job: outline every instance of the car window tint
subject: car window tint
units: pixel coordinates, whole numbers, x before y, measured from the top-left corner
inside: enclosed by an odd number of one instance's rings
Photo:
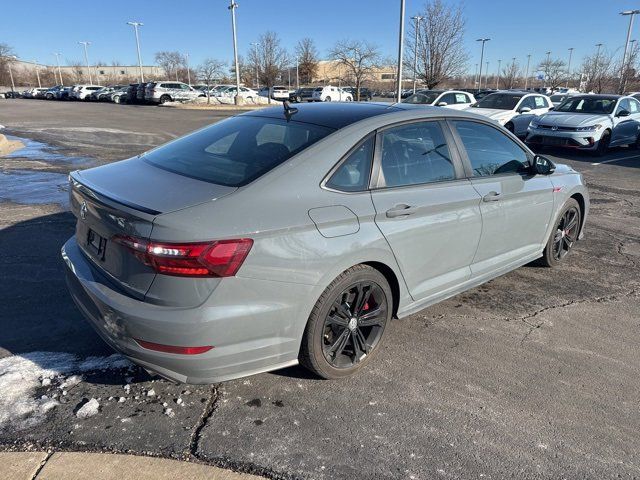
[[[530,96],[522,100],[522,101],[518,107],[518,110],[523,109],[521,108],[527,107],[533,110],[533,109],[537,108],[534,99],[534,97]]]
[[[382,132],[382,151],[381,166],[386,185],[390,187],[428,183],[455,179],[455,171],[447,144],[439,123],[435,122],[418,122],[389,129]]]
[[[329,188],[349,192],[368,190],[374,141],[374,137],[371,136],[355,149],[338,168],[331,177],[326,184]]]
[[[630,112],[630,108],[629,100],[625,98],[625,99],[620,100],[620,101],[616,110],[616,114],[623,110]]]
[[[525,151],[510,138],[496,128],[478,122],[460,121],[453,121],[455,127],[462,141],[473,170],[473,176],[486,176],[521,172],[528,164],[528,159]]]
[[[153,165],[175,173],[218,184],[229,186],[241,186],[249,183],[329,134],[335,130],[315,125],[265,117],[237,116],[220,122],[145,153],[142,158]]]
[[[456,103],[456,99],[455,95],[451,93],[448,93],[444,95],[438,100],[438,103],[442,102],[446,102],[448,105],[452,105]]]

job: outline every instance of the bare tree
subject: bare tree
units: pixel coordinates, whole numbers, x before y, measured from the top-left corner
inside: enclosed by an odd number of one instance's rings
[[[538,65],[538,70],[544,73],[547,87],[548,86],[553,92],[564,83],[567,75],[566,64],[563,60],[557,58],[545,60]]]
[[[584,82],[582,90],[590,92],[602,93],[612,82],[611,74],[613,65],[612,55],[606,50],[602,49],[591,55],[584,57],[582,65],[582,72],[584,76],[583,82]]]
[[[379,64],[380,55],[378,47],[365,41],[353,40],[341,40],[334,45],[329,54],[332,59],[338,62],[340,66],[345,67],[347,76],[353,78],[356,90],[356,101],[359,101],[360,93],[360,88],[363,82],[371,76],[372,72]]]
[[[622,76],[617,92],[619,94],[623,94],[627,89],[628,83],[636,86],[634,81],[637,75],[637,71],[640,49],[636,42],[631,42],[629,48],[624,66],[622,57],[612,68],[612,72],[620,72]]]
[[[413,60],[417,48],[417,61],[416,76],[424,82],[430,90],[447,79],[462,75],[466,72],[466,66],[468,59],[468,55],[464,47],[464,34],[466,23],[461,6],[446,5],[440,0],[428,0],[423,11],[418,14],[423,19],[419,24],[417,46],[415,40],[415,33],[416,23],[412,22],[408,36],[406,54],[404,61],[410,71],[413,71]]]
[[[298,61],[298,70],[300,82],[303,84],[310,84],[317,75],[318,65],[318,53],[313,40],[307,37],[300,40],[297,44],[295,50]]]
[[[207,87],[207,103],[210,103],[210,89],[214,81],[219,79],[224,76],[224,71],[226,63],[217,59],[207,58],[198,68],[198,75],[205,83]]]
[[[518,62],[511,62],[502,70],[502,74],[500,79],[506,89],[510,89],[515,87],[516,80],[520,75],[520,68]]]
[[[177,51],[160,51],[155,54],[155,61],[165,72],[167,76],[171,77],[175,76],[176,80],[178,79],[180,69],[186,66],[186,57]]]
[[[8,69],[9,63],[15,60],[11,57],[14,55],[12,47],[5,43],[0,43],[0,85],[8,85],[10,82],[10,77]]]
[[[274,86],[278,79],[282,77],[282,71],[287,68],[289,59],[286,50],[281,46],[279,36],[274,32],[268,31],[259,36],[258,42],[260,44],[255,48],[249,49],[249,60],[243,70],[242,65],[240,71],[245,71],[249,79],[254,75],[257,67],[259,74],[260,83],[270,88]]]

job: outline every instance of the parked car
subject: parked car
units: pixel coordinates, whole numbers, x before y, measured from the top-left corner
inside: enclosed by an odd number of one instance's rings
[[[359,101],[371,101],[373,96],[371,91],[367,88],[361,86],[360,91]],[[346,87],[342,89],[351,94],[353,99],[355,100],[358,98],[356,94],[356,90],[358,90],[354,87]]]
[[[107,86],[102,88],[91,93],[90,99],[94,101],[107,101],[110,99],[110,95],[117,90],[121,89],[124,86],[120,85],[115,85],[113,86]]]
[[[392,317],[402,318],[537,259],[546,266],[560,265],[580,237],[589,210],[589,195],[580,173],[531,152],[525,145],[489,119],[468,112],[408,105],[321,103],[263,109],[229,118],[128,160],[70,173],[70,207],[77,220],[75,234],[62,248],[70,294],[101,337],[133,361],[167,378],[190,383],[218,382],[301,363],[323,378],[339,378],[355,373],[375,357]]]
[[[132,104],[138,103],[137,102],[137,94],[139,83],[133,83],[128,86],[126,97],[126,102]]]
[[[22,95],[20,92],[14,91],[6,91],[8,92],[4,92],[5,98],[10,99],[8,98],[12,98],[13,99],[22,97]]]
[[[572,95],[552,111],[532,121],[529,127],[526,142],[531,145],[549,145],[574,148],[593,151],[599,155],[604,155],[610,146],[630,145],[640,149],[640,102],[635,98],[629,96],[588,94],[588,95]]]
[[[289,95],[289,101],[297,103],[314,101],[312,99],[314,87],[304,87],[296,90]]]
[[[164,81],[162,82],[151,82],[147,84],[145,96],[145,100],[152,103],[163,104],[170,101],[184,101],[196,99],[201,93],[183,82],[176,82]]]
[[[239,96],[245,99],[256,99],[259,95],[258,91],[245,87],[241,86]],[[235,86],[230,86],[226,88],[219,90],[220,96],[231,97],[236,97],[237,87]]]
[[[52,100],[56,98],[59,91],[61,91],[64,87],[61,85],[57,85],[55,86],[50,88],[46,90],[44,94],[44,98],[48,100]]]
[[[73,88],[69,95],[71,99],[80,100],[89,100],[92,93],[103,88],[103,86],[95,85],[78,85]]]
[[[416,93],[411,95],[402,101],[403,103],[429,105],[444,107],[460,110],[464,109],[476,102],[475,97],[470,93],[462,91],[457,91],[453,90],[449,91],[443,90],[427,90],[417,90]]]
[[[69,95],[72,90],[75,86],[66,86],[56,92],[56,99],[61,100],[67,100],[69,99]]]
[[[128,86],[125,86],[109,94],[109,101],[111,101],[118,104],[123,103],[127,103],[127,99],[129,88]]]
[[[281,101],[290,99],[289,98],[290,91],[287,87],[283,86],[274,86],[271,90],[271,97],[272,99]]]
[[[494,120],[519,137],[524,137],[527,133],[527,129],[531,121],[538,116],[548,112],[553,105],[548,97],[544,95],[535,93],[515,92],[501,91],[486,96],[476,103],[471,105],[469,109],[478,114],[486,116]]]
[[[47,88],[35,87],[37,88],[32,88],[28,90],[25,96],[25,98],[32,98],[41,99],[45,98],[45,95],[48,89]]]
[[[320,101],[324,102],[337,101],[353,101],[352,95],[341,88],[329,85],[330,86],[319,87],[315,88],[313,92],[312,97],[313,101]]]

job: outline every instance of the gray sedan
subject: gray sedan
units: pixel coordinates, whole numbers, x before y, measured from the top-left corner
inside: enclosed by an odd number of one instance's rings
[[[589,196],[580,173],[532,153],[514,136],[485,117],[447,109],[401,104],[303,103],[292,109],[286,102],[280,107],[253,111],[219,122],[131,159],[71,174],[70,200],[77,222],[76,233],[63,247],[69,290],[78,307],[108,344],[147,369],[167,378],[190,383],[218,382],[301,363],[323,378],[340,378],[360,370],[379,350],[389,323],[536,260],[550,267],[561,262],[581,235],[589,207]]]

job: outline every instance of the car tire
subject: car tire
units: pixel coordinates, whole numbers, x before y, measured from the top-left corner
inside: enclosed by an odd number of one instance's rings
[[[581,226],[582,214],[579,204],[575,199],[571,198],[564,205],[551,233],[544,250],[543,255],[539,261],[540,264],[547,267],[554,267],[561,263],[577,241]]]
[[[331,101],[331,97],[330,96],[326,96],[324,101],[326,102],[330,102]]]
[[[360,264],[350,268],[338,276],[324,291],[316,303],[311,313],[303,335],[299,358],[301,364],[320,377],[326,379],[337,379],[353,375],[367,364],[378,350],[384,335],[391,321],[393,301],[391,289],[385,277],[377,270],[367,265]]]
[[[300,103],[302,102],[302,98],[300,96],[296,96],[295,101],[296,103]]]
[[[164,104],[172,100],[170,96],[165,94],[166,95],[162,95],[159,100],[159,104]]]
[[[606,155],[607,151],[608,151],[610,142],[611,134],[609,130],[605,130],[602,135],[598,143],[597,147],[595,151],[596,156],[602,156]]]

